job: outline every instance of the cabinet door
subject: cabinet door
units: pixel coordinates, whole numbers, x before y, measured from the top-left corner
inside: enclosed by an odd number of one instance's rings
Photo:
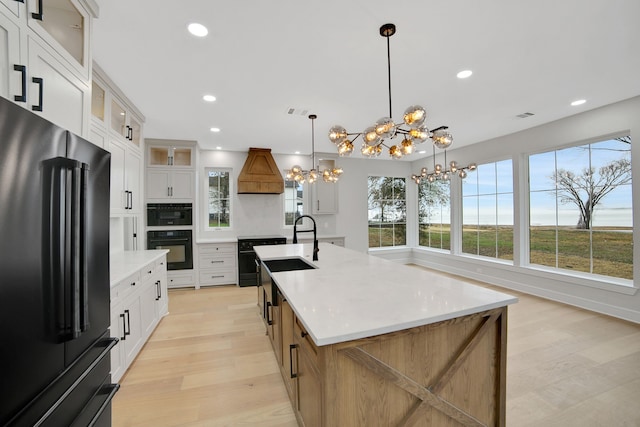
[[[124,333],[126,326],[126,317],[122,308],[120,305],[111,307],[111,317],[110,336],[120,339],[119,341],[110,353],[111,363],[111,371],[112,379],[115,383],[121,378],[125,370],[124,346],[123,345],[125,337]]]
[[[124,345],[126,365],[129,366],[135,358],[142,346],[143,341],[142,338],[140,297],[136,297],[125,306],[123,313],[125,316],[126,326]]]
[[[306,351],[297,346],[297,397],[296,402],[297,410],[304,422],[305,427],[322,426],[322,389],[320,379],[320,375],[317,368],[308,356],[307,357]]]
[[[312,212],[319,214],[334,214],[338,212],[337,187],[338,184],[334,183],[327,183],[319,179],[312,187],[312,195],[313,199],[312,204]]]
[[[140,154],[139,154],[133,150],[128,149],[125,162],[126,191],[129,191],[129,198],[128,209],[129,213],[141,213],[142,211],[141,205],[142,197],[141,192],[140,177],[142,165],[142,160]]]
[[[125,167],[126,149],[123,144],[110,137],[108,145],[108,150],[111,154],[111,176],[110,199],[110,209],[112,214],[116,214],[125,213],[126,201],[126,195],[125,191],[126,181]]]
[[[192,199],[194,196],[194,175],[193,171],[186,171],[174,170],[172,173],[172,180],[171,184],[172,190],[172,197],[182,199]]]
[[[93,126],[92,126],[89,132],[89,136],[88,140],[97,146],[108,150],[108,144],[105,133],[99,129]]]
[[[292,351],[290,347],[294,342],[293,337],[293,329],[294,315],[289,303],[284,299],[281,304],[280,313],[281,317],[282,345],[282,359],[281,366],[284,377],[285,385],[291,401],[295,401],[295,384],[294,379],[291,378],[292,364],[291,355],[292,357]]]
[[[4,10],[0,8],[0,96],[11,100],[21,105],[26,105],[26,100],[20,101],[20,97],[27,95],[23,93],[22,84],[22,72],[14,70],[14,65],[23,66],[27,65],[21,61],[20,44],[20,27],[4,14]],[[11,0],[11,3],[18,4],[13,0]],[[25,68],[25,73],[29,72]]]
[[[89,39],[91,18],[88,12],[75,0],[40,1],[32,0],[27,0],[27,25],[54,49],[56,53],[76,75],[86,81],[90,81],[90,52]]]
[[[65,128],[78,135],[88,138],[88,126],[91,100],[89,86],[83,81],[69,73],[62,63],[45,48],[40,45],[33,37],[27,36],[29,61],[27,86],[29,104],[28,108],[61,127]],[[34,78],[43,79],[39,82],[34,80]]]
[[[158,284],[157,307],[158,319],[164,316],[168,313],[168,284],[166,272],[166,268],[163,273],[159,274],[157,277]]]
[[[152,199],[166,199],[170,197],[170,171],[161,169],[148,169],[147,172],[146,188],[147,198]]]
[[[140,308],[141,330],[143,340],[146,340],[151,334],[157,323],[156,299],[157,295],[157,291],[156,284],[151,280],[147,280],[142,283],[143,290],[140,296]]]
[[[17,17],[19,17],[24,13],[21,7],[24,4],[20,2],[15,0],[0,0],[0,5],[4,5],[9,10]]]

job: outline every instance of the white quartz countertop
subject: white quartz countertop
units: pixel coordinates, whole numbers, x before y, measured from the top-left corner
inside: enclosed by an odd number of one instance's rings
[[[157,260],[170,251],[164,249],[157,250],[123,251],[110,254],[110,286],[112,287],[118,284],[118,283],[139,270],[146,265]]]
[[[312,261],[313,244],[294,244],[261,246],[253,248],[261,260],[301,258],[317,267],[317,269],[278,272],[271,274],[274,281],[316,344],[321,346],[388,333],[442,321],[505,306],[517,302],[516,297],[482,287],[442,274],[404,265],[326,243],[319,243],[318,261]]]

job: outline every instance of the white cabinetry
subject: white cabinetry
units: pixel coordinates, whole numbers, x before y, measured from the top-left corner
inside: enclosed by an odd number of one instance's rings
[[[194,185],[195,175],[194,171],[185,170],[157,169],[147,168],[147,184],[146,188],[147,194],[147,199],[157,200],[165,200],[170,199],[174,201],[185,199],[190,200],[194,198]]]
[[[324,182],[321,178],[311,186],[311,211],[315,214],[334,214],[338,213],[338,183]],[[334,160],[326,160],[319,160],[319,170],[332,169],[334,168],[335,164]]]
[[[195,143],[187,141],[175,141],[150,139],[146,141],[147,149],[146,195],[147,201],[156,202],[170,201],[175,202],[192,202],[195,196],[195,159]]]
[[[94,63],[91,97],[91,130],[88,137],[95,144],[100,144],[112,154],[111,161],[111,216],[134,215],[141,215],[143,211],[142,206],[142,164],[142,124],[144,120],[142,115],[130,101],[126,98],[98,65]]]
[[[168,304],[167,285],[166,256],[161,254],[160,258],[150,257],[141,267],[111,288],[111,336],[119,338],[119,342],[111,352],[112,377],[114,381],[118,381],[133,361],[163,316],[167,314]],[[113,263],[124,263],[127,257],[137,258],[138,251],[120,255]]]
[[[28,0],[24,2],[3,0],[0,9],[0,43],[2,47],[0,57],[0,95],[81,136],[88,137],[89,129],[91,62],[90,50],[91,18],[97,16],[90,3],[80,0],[62,0],[55,2]]]
[[[222,243],[218,244],[202,244],[198,245],[199,255],[199,286],[231,284],[237,284],[237,280],[238,276],[237,272],[236,259],[237,255],[236,243]]]

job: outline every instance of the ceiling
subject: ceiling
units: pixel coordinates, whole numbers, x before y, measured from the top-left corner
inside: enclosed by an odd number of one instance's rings
[[[388,113],[386,40],[378,34],[380,25],[390,22],[397,26],[397,33],[390,38],[393,117],[400,120],[406,107],[420,103],[427,111],[427,127],[448,125],[456,148],[529,128],[640,94],[640,2],[635,0],[543,0],[535,1],[501,0],[401,0],[391,1],[369,0],[234,0],[222,1],[200,0],[97,0],[101,11],[93,30],[94,59],[146,117],[145,138],[197,140],[202,149],[245,151],[250,147],[271,148],[274,153],[311,153],[311,123],[307,114],[315,113],[315,152],[336,152],[326,135],[331,125],[340,124],[357,133]],[[190,22],[199,22],[210,29],[206,38],[195,38],[185,29]],[[456,72],[470,68],[474,75],[464,80],[456,78]],[[201,100],[204,94],[212,94],[218,99],[211,104]],[[585,99],[585,105],[571,107],[571,101]],[[431,154],[430,144],[420,145]],[[415,154],[405,159],[414,160],[422,156]],[[210,132],[211,127],[221,128],[219,133]],[[517,117],[524,113],[534,113],[526,118]]]

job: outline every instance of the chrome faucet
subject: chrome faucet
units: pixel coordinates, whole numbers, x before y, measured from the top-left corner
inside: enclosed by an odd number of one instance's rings
[[[316,223],[313,217],[309,215],[302,215],[295,219],[294,225],[293,238],[293,244],[298,243],[297,234],[298,232],[302,233],[307,232],[313,232],[313,258],[312,256],[313,261],[318,261],[318,254],[319,250],[318,246],[317,233]],[[297,225],[298,221],[305,217],[310,219],[313,223],[313,229],[297,231]]]

